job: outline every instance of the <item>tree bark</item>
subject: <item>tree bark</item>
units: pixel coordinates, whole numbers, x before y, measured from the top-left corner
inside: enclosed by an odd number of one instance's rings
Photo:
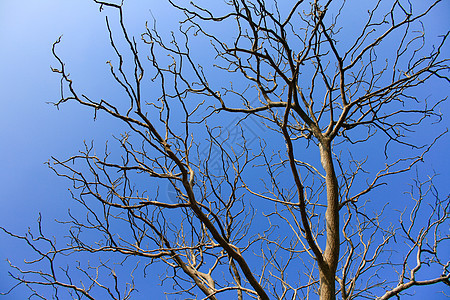
[[[326,173],[327,210],[325,215],[326,223],[326,246],[323,257],[324,262],[322,266],[319,266],[320,274],[320,300],[335,300],[335,277],[339,256],[339,247],[340,243],[339,230],[339,199],[338,184],[333,164],[331,146],[329,140],[324,140],[319,144],[322,165]]]

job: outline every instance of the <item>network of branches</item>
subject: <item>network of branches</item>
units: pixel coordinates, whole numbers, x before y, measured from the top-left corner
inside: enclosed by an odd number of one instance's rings
[[[127,1],[117,3],[95,0],[106,19],[106,26],[114,56],[108,60],[109,75],[122,92],[114,98],[96,98],[82,92],[70,74],[70,58],[59,52],[60,38],[52,46],[57,65],[51,69],[61,78],[61,98],[54,104],[58,107],[74,101],[94,113],[94,118],[107,116],[129,129],[106,146],[89,143],[77,154],[65,159],[53,157],[47,164],[56,174],[70,181],[73,208],[59,225],[67,228],[67,236],[54,239],[38,217],[38,228],[23,236],[3,229],[8,234],[25,242],[35,254],[22,265],[10,261],[11,275],[18,283],[14,288],[27,286],[31,298],[78,299],[148,299],[144,286],[159,285],[169,299],[386,299],[399,297],[434,284],[445,293],[450,285],[449,234],[449,196],[440,194],[434,183],[435,173],[422,174],[424,162],[447,131],[427,130],[442,120],[439,108],[444,100],[422,92],[432,85],[449,88],[448,32],[432,37],[427,34],[426,23],[445,1],[360,1],[339,0],[316,1],[234,0],[201,3],[169,0],[166,9],[174,14],[173,33],[158,28],[158,15],[142,26],[143,34],[135,37],[127,28]],[[402,197],[392,191],[393,178],[412,178],[410,188]],[[145,279],[156,272],[161,281]]]

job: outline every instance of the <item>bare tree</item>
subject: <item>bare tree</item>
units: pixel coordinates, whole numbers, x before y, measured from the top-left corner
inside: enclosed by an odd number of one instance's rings
[[[68,292],[75,299],[136,299],[139,287],[134,277],[167,266],[161,282],[168,295],[207,299],[317,299],[387,299],[400,296],[417,286],[437,284],[450,285],[449,258],[449,196],[441,196],[433,183],[434,174],[427,178],[419,173],[421,163],[444,132],[420,140],[413,131],[441,120],[439,104],[446,99],[425,99],[417,92],[436,80],[448,89],[448,60],[443,54],[449,32],[444,32],[437,44],[428,44],[423,21],[444,1],[367,1],[356,6],[350,1],[294,1],[290,4],[267,0],[230,0],[213,9],[216,3],[182,5],[182,1],[169,0],[171,6],[185,15],[169,39],[156,29],[156,21],[147,26],[139,41],[127,31],[126,5],[94,0],[107,13],[106,24],[116,57],[108,61],[111,75],[124,92],[115,99],[95,99],[77,90],[57,49],[60,39],[53,46],[53,53],[59,65],[52,70],[61,76],[61,99],[55,103],[58,107],[69,101],[76,102],[99,114],[105,114],[130,128],[100,155],[89,142],[77,155],[64,160],[53,158],[47,163],[53,172],[73,182],[72,197],[84,210],[84,214],[69,211],[67,237],[61,242],[47,236],[39,218],[37,231],[21,236],[2,229],[15,238],[22,239],[36,252],[37,258],[26,262],[27,268],[11,263],[17,283],[29,287],[32,295],[47,299],[43,286],[49,286],[55,299]],[[409,192],[411,202],[394,203],[385,187],[395,176],[415,169],[417,174]],[[232,129],[224,128],[223,120],[233,120]],[[119,31],[115,33],[110,22],[117,22]]]

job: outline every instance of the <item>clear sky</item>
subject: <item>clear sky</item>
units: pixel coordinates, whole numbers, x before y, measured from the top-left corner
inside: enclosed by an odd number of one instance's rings
[[[44,221],[56,235],[58,228],[50,224],[54,218],[65,214],[70,196],[67,191],[69,183],[53,174],[44,163],[52,156],[64,158],[76,153],[83,146],[83,140],[89,141],[95,139],[99,146],[114,133],[119,133],[121,128],[110,129],[107,121],[94,122],[90,111],[71,104],[63,105],[59,111],[48,102],[59,100],[59,77],[51,71],[50,66],[57,66],[51,52],[52,43],[63,35],[58,51],[67,64],[79,88],[91,94],[111,94],[113,90],[106,79],[108,68],[105,63],[112,55],[105,26],[104,14],[99,13],[98,5],[89,0],[0,0],[0,204],[0,225],[18,233],[24,233],[28,226],[33,226],[39,212],[42,212]],[[136,35],[143,31],[145,19],[151,19],[149,5],[160,27],[170,26],[177,16],[167,14],[159,5],[160,1],[142,1],[130,0],[137,6],[130,8],[134,18],[127,18],[128,26]],[[7,275],[8,268],[5,258],[22,260],[28,251],[19,243],[0,233],[0,290],[4,291],[11,283]],[[450,146],[449,135],[438,144],[439,150],[428,160],[430,168],[440,173],[439,182],[443,194],[448,194],[450,159],[448,153]],[[447,0],[447,8],[435,13],[433,20],[429,20],[427,29],[434,33],[443,28],[450,28],[450,6]],[[436,85],[436,90],[424,91],[427,95],[439,97],[447,96],[450,88]],[[450,108],[447,101],[441,107],[444,117],[444,124],[439,125],[441,129],[447,127]],[[146,9],[138,9],[138,5],[143,3]],[[420,132],[425,135],[429,132]]]

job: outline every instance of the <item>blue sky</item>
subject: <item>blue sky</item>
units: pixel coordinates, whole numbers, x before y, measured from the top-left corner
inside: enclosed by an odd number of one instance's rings
[[[56,66],[56,62],[51,53],[51,45],[59,36],[64,35],[58,51],[66,62],[77,86],[89,95],[115,95],[110,79],[106,79],[108,68],[105,62],[113,55],[109,45],[103,14],[99,13],[98,5],[88,0],[22,0],[0,0],[0,56],[2,60],[0,67],[0,200],[2,207],[0,214],[0,224],[18,233],[24,233],[28,226],[33,226],[40,211],[50,230],[57,232],[58,228],[51,225],[51,220],[66,213],[69,183],[53,174],[44,163],[52,156],[67,157],[82,148],[83,140],[89,141],[95,139],[98,146],[115,134],[119,134],[122,129],[105,120],[94,122],[92,112],[69,103],[58,110],[48,102],[59,100],[59,77],[51,72],[50,66]],[[445,154],[450,148],[449,136],[445,136],[438,144],[438,149],[433,156],[428,158],[428,170],[434,169],[441,174],[438,181],[444,195],[449,193],[446,184],[450,179],[450,157]],[[21,244],[0,234],[0,290],[4,290],[10,283],[7,274],[8,268],[4,258],[23,259],[28,251]],[[133,1],[136,5],[129,8],[134,18],[127,18],[127,23],[132,33],[137,35],[143,31],[145,20],[151,19],[150,10],[137,7],[142,1]],[[427,29],[433,33],[444,28],[450,28],[450,6],[447,2],[446,8],[436,12],[433,19],[428,20]],[[170,26],[177,16],[169,14],[153,0],[150,8],[161,29]],[[423,91],[424,96],[445,97],[450,90],[439,83],[434,86],[434,90]],[[450,113],[450,107],[447,101],[441,107],[444,116]],[[444,122],[438,126],[440,130],[448,126],[448,120],[444,117]],[[428,129],[418,135],[425,135],[429,133]]]

